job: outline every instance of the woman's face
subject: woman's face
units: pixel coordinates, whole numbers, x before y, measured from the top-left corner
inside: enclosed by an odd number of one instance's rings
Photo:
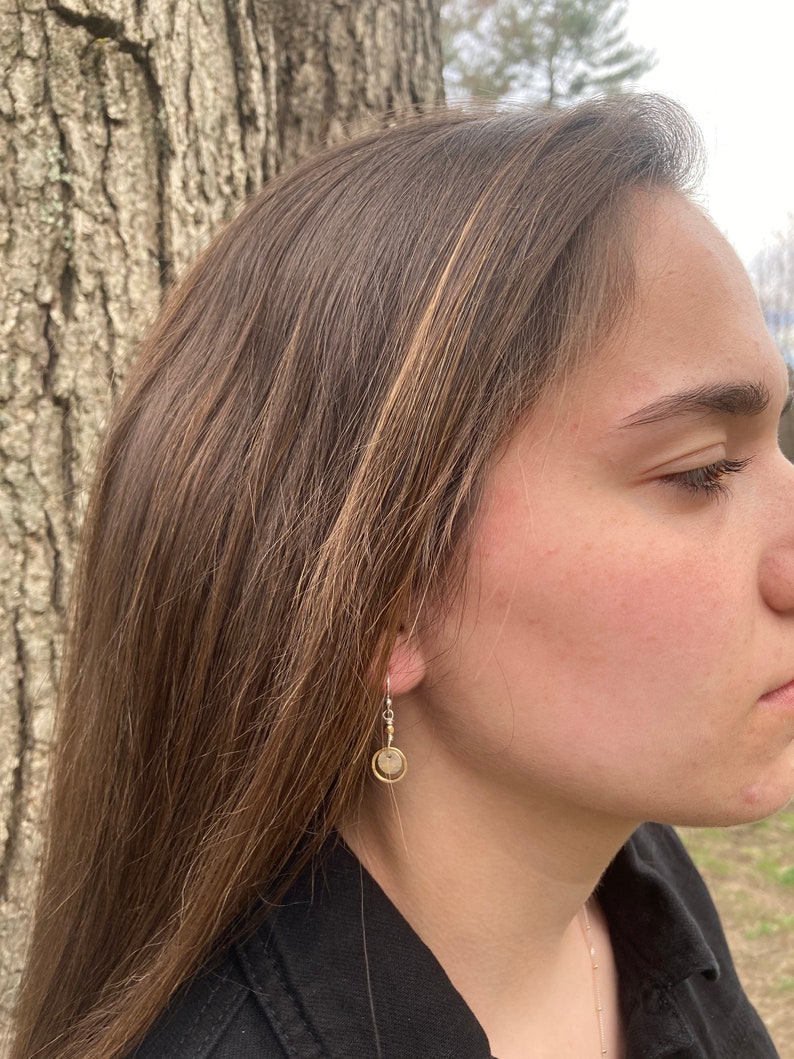
[[[451,747],[456,767],[472,767],[629,820],[654,819],[678,823],[729,823],[775,812],[794,794],[794,691],[766,694],[794,680],[794,468],[777,448],[777,428],[788,390],[785,366],[770,338],[743,267],[712,224],[682,198],[667,193],[647,209],[638,228],[638,295],[632,319],[571,382],[564,398],[551,397],[535,411],[492,469],[473,531],[470,565],[462,598],[419,643],[427,673],[415,696],[421,712],[429,711],[440,753]]]

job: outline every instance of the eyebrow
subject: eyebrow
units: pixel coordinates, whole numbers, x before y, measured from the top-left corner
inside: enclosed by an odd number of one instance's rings
[[[760,382],[739,382],[741,383],[707,385],[662,397],[641,408],[621,421],[620,428],[651,424],[677,416],[715,413],[733,416],[756,416],[765,411],[771,400],[771,395],[766,385]],[[791,406],[793,394],[789,393],[783,412]]]

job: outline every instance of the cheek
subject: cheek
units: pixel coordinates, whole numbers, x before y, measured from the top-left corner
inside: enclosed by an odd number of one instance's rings
[[[591,515],[589,532],[583,533],[575,520],[545,528],[555,542],[552,547],[538,548],[537,519],[534,534],[488,534],[489,546],[482,550],[476,628],[490,640],[484,648],[493,652],[505,673],[529,682],[544,702],[561,697],[579,703],[584,692],[604,708],[625,698],[661,700],[704,694],[722,684],[727,671],[742,664],[737,654],[749,639],[748,584],[742,584],[735,563],[715,553],[712,541],[699,542],[693,534],[660,533],[642,520],[598,522]],[[723,575],[724,568],[735,570],[730,579]]]
[[[424,703],[442,743],[456,759],[474,763],[477,771],[545,791],[633,819],[662,819],[678,822],[729,822],[776,810],[791,790],[791,772],[768,779],[771,758],[780,751],[779,723],[754,708],[768,663],[769,639],[753,541],[735,519],[709,517],[667,519],[621,504],[582,503],[582,489],[571,502],[532,506],[523,496],[514,505],[492,506],[474,536],[465,594],[438,627],[428,655],[433,659]]]
[[[732,622],[720,584],[690,555],[663,554],[660,549],[645,549],[635,552],[620,539],[606,549],[598,542],[578,557],[575,573],[549,566],[542,578],[536,605],[549,617],[555,636],[592,647],[597,656],[589,660],[640,663],[644,659],[674,655],[684,664],[714,641],[714,647]]]

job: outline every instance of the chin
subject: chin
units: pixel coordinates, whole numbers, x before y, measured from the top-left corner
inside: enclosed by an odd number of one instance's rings
[[[718,806],[703,806],[675,814],[675,818],[664,821],[675,826],[692,827],[727,827],[756,822],[771,816],[784,809],[790,804],[794,804],[794,793],[789,790],[783,792],[770,790],[758,786],[743,789],[733,801],[727,801]]]

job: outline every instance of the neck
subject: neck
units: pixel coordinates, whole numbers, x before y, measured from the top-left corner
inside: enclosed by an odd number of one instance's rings
[[[346,841],[433,953],[486,1030],[494,1048],[494,1038],[539,1037],[543,1029],[529,1024],[538,1013],[553,1011],[562,994],[569,1003],[573,985],[584,997],[588,1028],[597,1033],[592,1006],[592,967],[578,917],[604,870],[634,828],[634,822],[607,820],[527,788],[513,791],[499,779],[442,767],[436,758],[433,768],[416,767],[402,784],[371,790],[358,821],[343,830]],[[603,947],[610,945],[596,906],[594,930]],[[493,1053],[506,1057],[512,1050],[507,1046]]]

